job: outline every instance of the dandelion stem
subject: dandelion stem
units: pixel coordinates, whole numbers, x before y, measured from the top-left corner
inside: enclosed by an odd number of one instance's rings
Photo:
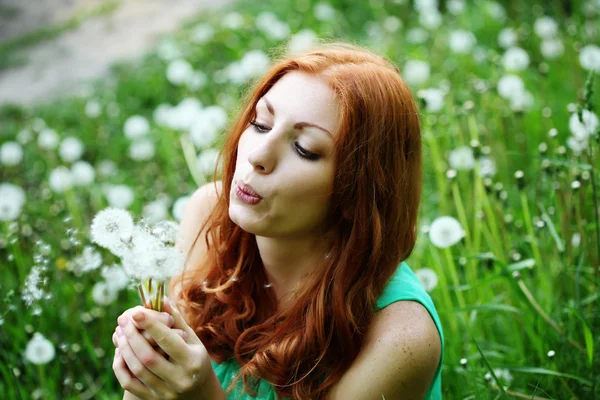
[[[521,290],[528,300],[532,306],[545,321],[555,330],[562,336],[566,336],[564,330],[543,311],[525,284],[522,280],[518,280],[518,285]],[[567,341],[579,350],[586,354],[586,349],[578,343],[569,337],[567,337]]]
[[[142,284],[139,284],[138,287],[142,302],[145,307],[147,301],[145,296]]]
[[[459,305],[460,309],[465,307],[465,303],[462,292],[460,290],[460,284],[458,276],[456,271],[456,267],[449,248],[445,248],[443,251],[448,263],[451,277],[453,282],[458,300]]]
[[[600,263],[600,218],[598,210],[598,203],[595,174],[593,166],[590,170],[592,190],[593,204],[594,204],[595,224],[596,237],[597,263]],[[589,164],[592,165],[592,154],[593,140],[591,140],[587,149],[587,155]],[[600,277],[600,269],[597,264],[596,269],[596,273],[597,277]]]
[[[543,397],[536,396],[530,395],[526,395],[522,393],[509,390],[505,390],[506,394],[508,394],[512,396],[525,399],[536,400],[550,400],[550,399]],[[500,390],[499,386],[494,383],[489,384],[495,389]]]
[[[524,217],[524,222],[528,233],[533,254],[537,265],[540,266],[542,265],[541,260],[541,256],[539,250],[531,221],[531,216],[528,205],[527,199],[524,191],[521,191],[521,200]]]
[[[40,386],[43,396],[44,399],[48,398],[47,397],[47,389],[45,373],[44,366],[38,363],[37,368],[38,374],[40,382]]]

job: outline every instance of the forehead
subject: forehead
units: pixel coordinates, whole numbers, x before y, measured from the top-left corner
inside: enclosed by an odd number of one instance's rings
[[[291,71],[278,80],[265,95],[274,108],[276,119],[288,119],[291,123],[300,121],[318,124],[331,132],[335,130],[339,115],[339,105],[333,90],[323,78],[313,75],[298,71]],[[266,105],[262,97],[257,105],[258,109],[268,114]]]

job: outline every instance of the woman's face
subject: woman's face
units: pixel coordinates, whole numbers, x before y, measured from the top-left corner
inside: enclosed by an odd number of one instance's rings
[[[337,125],[339,112],[338,103],[333,91],[322,78],[298,71],[291,71],[282,77],[257,103],[255,119],[251,121],[239,140],[236,167],[231,188],[229,214],[232,221],[246,231],[259,236],[298,238],[317,235],[326,216],[334,177],[335,150],[332,136]],[[263,198],[256,204],[247,204],[238,197],[238,184],[249,184]]]

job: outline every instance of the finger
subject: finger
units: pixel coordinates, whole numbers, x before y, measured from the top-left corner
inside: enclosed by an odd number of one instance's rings
[[[129,321],[129,322],[123,319],[119,322],[124,324],[119,329],[124,334],[127,343],[141,364],[155,375],[163,380],[168,380],[169,377],[176,375],[175,366],[168,361],[152,347],[146,339],[140,334],[135,326]],[[169,330],[171,329],[158,322],[155,323]]]
[[[115,355],[112,367],[116,377],[123,389],[142,399],[151,399],[155,397],[151,391],[136,377],[131,374],[123,358],[118,347],[115,350]]]
[[[148,310],[140,310],[132,316],[132,320],[137,319],[136,325],[145,330],[154,338],[158,346],[164,350],[167,355],[178,363],[187,363],[189,356],[188,346],[181,336],[175,333],[174,330],[159,322],[154,318],[152,318],[147,314]]]
[[[197,343],[201,343],[193,329],[189,326],[175,305],[165,296],[163,299],[163,311],[171,315],[174,319],[173,328],[177,328],[182,330],[186,332],[189,338],[184,341],[191,344]]]
[[[112,340],[112,341],[116,348],[118,348],[118,341],[117,339],[116,328],[114,333],[113,331]]]
[[[147,311],[150,315],[157,319],[168,327],[172,327],[174,323],[174,319],[169,313],[165,312],[160,312],[139,306],[137,306],[123,312],[119,317],[124,316],[131,317],[132,314],[141,310]]]
[[[134,376],[142,382],[148,389],[153,390],[159,393],[165,393],[168,389],[165,381],[152,372],[149,368],[147,368],[134,352],[128,339],[125,335],[119,335],[118,340],[120,353],[131,373]]]
[[[151,346],[156,346],[157,344],[155,340],[149,332],[145,330],[141,330],[140,333],[148,342]],[[188,337],[188,334],[184,331],[180,329],[175,329],[171,329],[180,336],[181,336],[184,341],[187,341]]]

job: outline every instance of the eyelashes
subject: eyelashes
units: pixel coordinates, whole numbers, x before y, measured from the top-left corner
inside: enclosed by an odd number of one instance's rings
[[[302,158],[307,160],[314,161],[318,160],[321,157],[318,155],[307,151],[295,142],[295,150],[298,155]],[[249,122],[253,126],[253,130],[258,133],[266,133],[271,129],[258,124],[253,120]]]

